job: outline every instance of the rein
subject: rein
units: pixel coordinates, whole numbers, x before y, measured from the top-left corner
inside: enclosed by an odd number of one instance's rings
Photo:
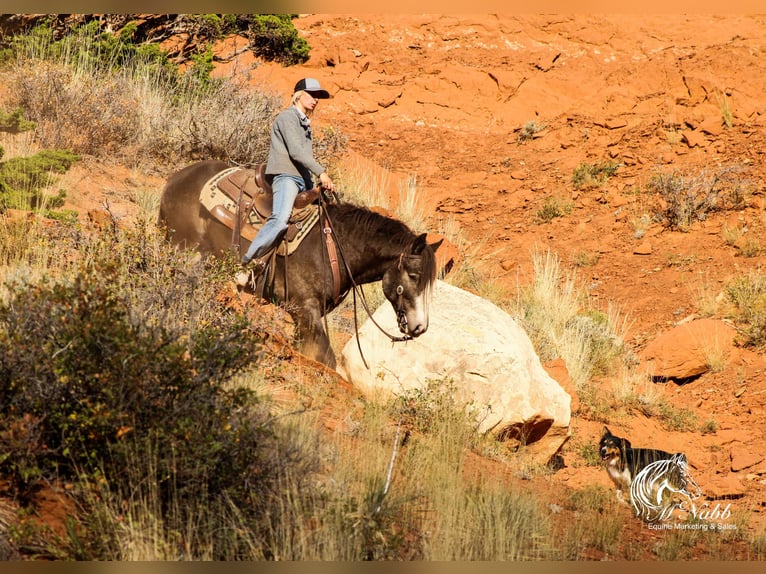
[[[341,245],[337,240],[337,236],[334,230],[332,222],[326,209],[324,197],[321,193],[319,203],[325,225],[323,230],[333,272],[334,291],[335,297],[334,301],[337,303],[340,286],[337,258],[333,262],[333,256],[336,256],[335,249],[336,244],[342,261],[347,272],[352,286],[354,306],[354,323],[357,345],[363,362],[368,370],[369,366],[364,356],[359,339],[359,328],[357,316],[357,290],[359,294],[359,298],[370,320],[392,343],[408,341],[413,339],[411,335],[394,336],[389,333],[375,320],[367,302],[362,288],[356,283]],[[404,317],[403,302],[404,287],[400,284],[396,288],[398,299],[396,308],[397,320],[401,326]],[[397,267],[401,271],[404,257],[404,251],[399,256]],[[324,309],[325,327],[327,331],[326,309]]]

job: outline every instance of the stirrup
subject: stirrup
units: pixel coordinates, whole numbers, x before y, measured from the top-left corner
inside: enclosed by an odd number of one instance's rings
[[[253,259],[248,263],[243,265],[244,269],[235,276],[235,280],[238,286],[242,287],[249,286],[253,289],[255,288],[257,278],[263,273],[266,267],[266,262],[260,259]]]

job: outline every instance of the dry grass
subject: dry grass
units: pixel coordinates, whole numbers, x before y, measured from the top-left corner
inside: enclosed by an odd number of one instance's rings
[[[705,220],[711,213],[735,209],[740,209],[748,204],[752,195],[753,183],[743,175],[745,170],[742,166],[727,166],[714,169],[691,172],[676,171],[656,173],[646,184],[647,192],[656,196],[654,211],[655,218],[671,230],[688,231],[694,223]]]
[[[590,309],[585,291],[578,285],[575,272],[562,270],[561,260],[554,254],[548,251],[544,253],[537,252],[533,254],[534,279],[531,285],[521,286],[516,315],[529,334],[540,357],[544,360],[563,358],[577,389],[585,384],[594,373],[602,372],[611,367],[611,363],[620,357],[625,334],[630,324],[615,306],[609,306],[606,313]]]
[[[10,68],[2,72],[2,81],[17,87],[8,96],[8,108],[24,108],[27,119],[36,122],[35,138],[43,147],[70,150],[76,153],[118,159],[127,164],[140,164],[150,160],[164,164],[186,161],[190,158],[214,158],[243,164],[264,162],[268,150],[268,128],[280,105],[278,96],[262,91],[252,91],[239,79],[201,86],[190,77],[172,82],[162,70],[148,61],[137,60],[129,66],[111,67],[85,55],[92,47],[94,39],[88,36],[69,43],[60,51],[51,50],[51,38],[39,35],[31,37]]]

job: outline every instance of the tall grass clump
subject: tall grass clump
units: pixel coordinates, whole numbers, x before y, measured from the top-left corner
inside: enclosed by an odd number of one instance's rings
[[[535,496],[523,493],[515,486],[481,474],[471,478],[467,472],[467,453],[480,447],[483,439],[476,431],[476,412],[472,404],[464,404],[456,398],[454,383],[448,380],[433,380],[425,383],[422,388],[405,392],[389,405],[392,419],[400,421],[411,433],[407,448],[402,454],[401,473],[393,488],[410,494],[419,509],[421,522],[423,557],[427,560],[516,560],[540,559],[548,555],[548,537],[550,524],[540,502]]]
[[[301,496],[297,485],[288,480],[282,483],[282,495],[271,516],[284,518],[270,530],[270,547],[280,560],[490,560],[539,559],[550,555],[550,526],[547,513],[538,498],[491,476],[470,476],[467,453],[476,449],[484,438],[477,435],[470,405],[464,405],[455,399],[454,385],[447,381],[428,381],[420,389],[408,391],[386,403],[366,403],[348,415],[350,430],[336,434],[332,446],[325,444],[323,459],[331,462],[331,474],[321,479],[319,488]]]
[[[279,105],[278,97],[263,91],[248,90],[243,81],[210,78],[210,61],[202,51],[183,73],[169,63],[167,55],[155,44],[134,44],[130,33],[124,32],[116,36],[98,31],[94,22],[75,28],[56,41],[49,26],[41,25],[26,35],[14,37],[12,44],[13,57],[4,74],[15,88],[9,96],[13,106],[23,109],[30,120],[36,122],[40,144],[44,147],[69,149],[75,153],[118,158],[127,161],[181,162],[196,159],[219,159],[242,164],[261,163],[267,155],[269,128]]]
[[[342,199],[349,202],[364,206],[382,208],[415,230],[424,230],[426,215],[421,189],[418,184],[417,177],[412,175],[401,181],[396,181],[389,169],[355,159],[343,163],[339,174]]]
[[[400,448],[403,434],[400,426],[394,430],[381,405],[371,403],[363,405],[351,433],[337,436],[326,458],[333,460],[332,474],[324,480],[310,500],[295,490],[297,484],[285,483],[285,496],[275,515],[291,516],[292,520],[281,522],[293,528],[274,528],[272,546],[280,559],[297,560],[333,560],[356,561],[405,560],[422,558],[419,504],[399,482],[398,476],[402,463]]]
[[[624,517],[618,510],[618,504],[613,493],[609,490],[599,485],[591,485],[584,488],[572,491],[566,503],[568,509],[575,511],[573,521],[561,525],[560,544],[561,559],[568,560],[577,560],[583,558],[583,553],[590,549],[596,549],[608,555],[617,553]]]
[[[627,325],[616,309],[611,307],[605,312],[589,309],[587,297],[578,287],[575,274],[563,272],[559,258],[548,250],[544,255],[536,251],[533,255],[533,279],[531,284],[520,288],[517,315],[529,335],[540,357],[544,361],[560,357],[564,359],[576,386],[581,386],[593,375],[604,374],[622,354],[624,347],[623,341]]]
[[[766,273],[759,269],[755,269],[735,277],[728,281],[724,286],[727,308],[725,312],[737,325],[740,340],[744,346],[759,348],[766,344]]]

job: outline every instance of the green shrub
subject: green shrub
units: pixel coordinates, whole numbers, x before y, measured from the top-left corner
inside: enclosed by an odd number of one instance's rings
[[[457,427],[463,427],[467,430],[473,426],[472,418],[475,414],[474,404],[462,404],[456,397],[456,385],[451,379],[447,380],[428,379],[421,388],[415,388],[409,389],[397,396],[388,407],[393,419],[402,421],[403,428],[414,430],[421,433],[442,433],[446,425]]]
[[[54,174],[66,172],[79,157],[67,150],[44,150],[32,156],[13,158],[0,163],[0,211],[7,208],[26,209],[43,207],[54,208],[63,204],[63,191],[53,197],[45,197],[42,192],[43,188],[48,186],[53,182]]]
[[[0,467],[14,478],[15,486],[23,491],[33,486],[36,477],[74,479],[79,468],[105,468],[110,476],[119,471],[125,436],[132,442],[152,440],[162,445],[166,464],[176,468],[185,490],[198,491],[204,479],[213,491],[218,481],[228,481],[232,472],[244,473],[250,463],[242,449],[257,437],[256,429],[240,413],[245,413],[249,397],[242,391],[225,391],[222,383],[254,358],[258,341],[241,318],[231,318],[191,333],[189,340],[177,339],[161,325],[148,326],[133,323],[113,269],[103,268],[86,272],[71,285],[57,284],[19,287],[0,309],[0,325],[2,329],[0,369],[0,407],[4,457]],[[23,432],[12,432],[21,425]],[[34,462],[27,459],[34,452]]]
[[[724,290],[728,301],[733,307],[731,315],[738,326],[742,344],[748,347],[759,347],[766,343],[766,274],[758,270],[753,270],[748,273],[734,278],[725,285]]]
[[[36,125],[35,122],[28,121],[23,117],[24,112],[20,107],[10,112],[6,112],[0,111],[0,132],[7,132],[15,134],[34,129]],[[0,153],[0,158],[2,158],[2,153]]]
[[[524,143],[533,139],[534,139],[535,135],[545,129],[545,124],[534,121],[527,121],[522,127],[519,131],[517,138],[518,143]]]
[[[25,506],[42,483],[67,484],[67,494],[75,498],[79,511],[70,515],[69,537],[63,540],[37,530],[16,532],[16,547],[27,549],[40,543],[41,535],[64,559],[117,560],[138,556],[172,559],[261,559],[271,556],[270,528],[294,528],[278,510],[287,495],[298,508],[305,508],[302,497],[320,497],[312,485],[318,463],[316,442],[306,449],[251,389],[251,367],[275,360],[260,342],[280,327],[268,317],[242,315],[228,308],[220,297],[237,264],[232,260],[198,259],[191,254],[170,249],[155,224],[140,218],[136,226],[110,228],[95,236],[71,228],[51,243],[49,257],[58,261],[55,279],[29,280],[30,273],[10,273],[4,283],[0,305],[0,474],[5,488]],[[41,242],[58,225],[39,229]]]
[[[2,457],[0,470],[10,476],[15,487],[22,492],[34,487],[37,478],[74,480],[80,469],[99,469],[111,476],[122,471],[124,447],[131,443],[156,442],[162,465],[172,466],[184,489],[198,493],[203,481],[208,490],[217,491],[234,478],[250,471],[255,459],[251,450],[263,431],[256,428],[253,397],[241,389],[227,389],[227,380],[259,358],[260,338],[245,319],[207,301],[201,308],[195,297],[213,297],[201,282],[213,283],[220,271],[211,263],[202,269],[190,270],[177,263],[175,267],[158,259],[151,243],[125,235],[107,237],[104,243],[90,249],[72,281],[62,266],[60,279],[32,285],[20,282],[6,285],[8,295],[0,307],[0,438]]]
[[[535,222],[539,224],[547,223],[558,217],[562,217],[569,214],[572,208],[571,204],[563,203],[560,199],[550,196],[545,199],[543,204],[536,213],[535,218]]]
[[[591,163],[581,162],[574,171],[572,181],[574,188],[577,189],[596,187],[604,184],[609,178],[615,174],[620,166],[620,164],[610,161]]]
[[[615,326],[610,318],[605,312],[589,309],[569,319],[566,324],[566,329],[579,334],[579,338],[585,343],[588,352],[586,356],[591,367],[593,375],[604,375],[608,373],[618,359],[624,355],[625,347],[621,337],[615,331]]]
[[[256,55],[267,60],[274,60],[286,66],[299,64],[303,63],[309,59],[310,48],[307,42],[299,36],[292,22],[292,16],[285,14],[267,14],[265,15],[253,15],[249,30],[252,49]]]

